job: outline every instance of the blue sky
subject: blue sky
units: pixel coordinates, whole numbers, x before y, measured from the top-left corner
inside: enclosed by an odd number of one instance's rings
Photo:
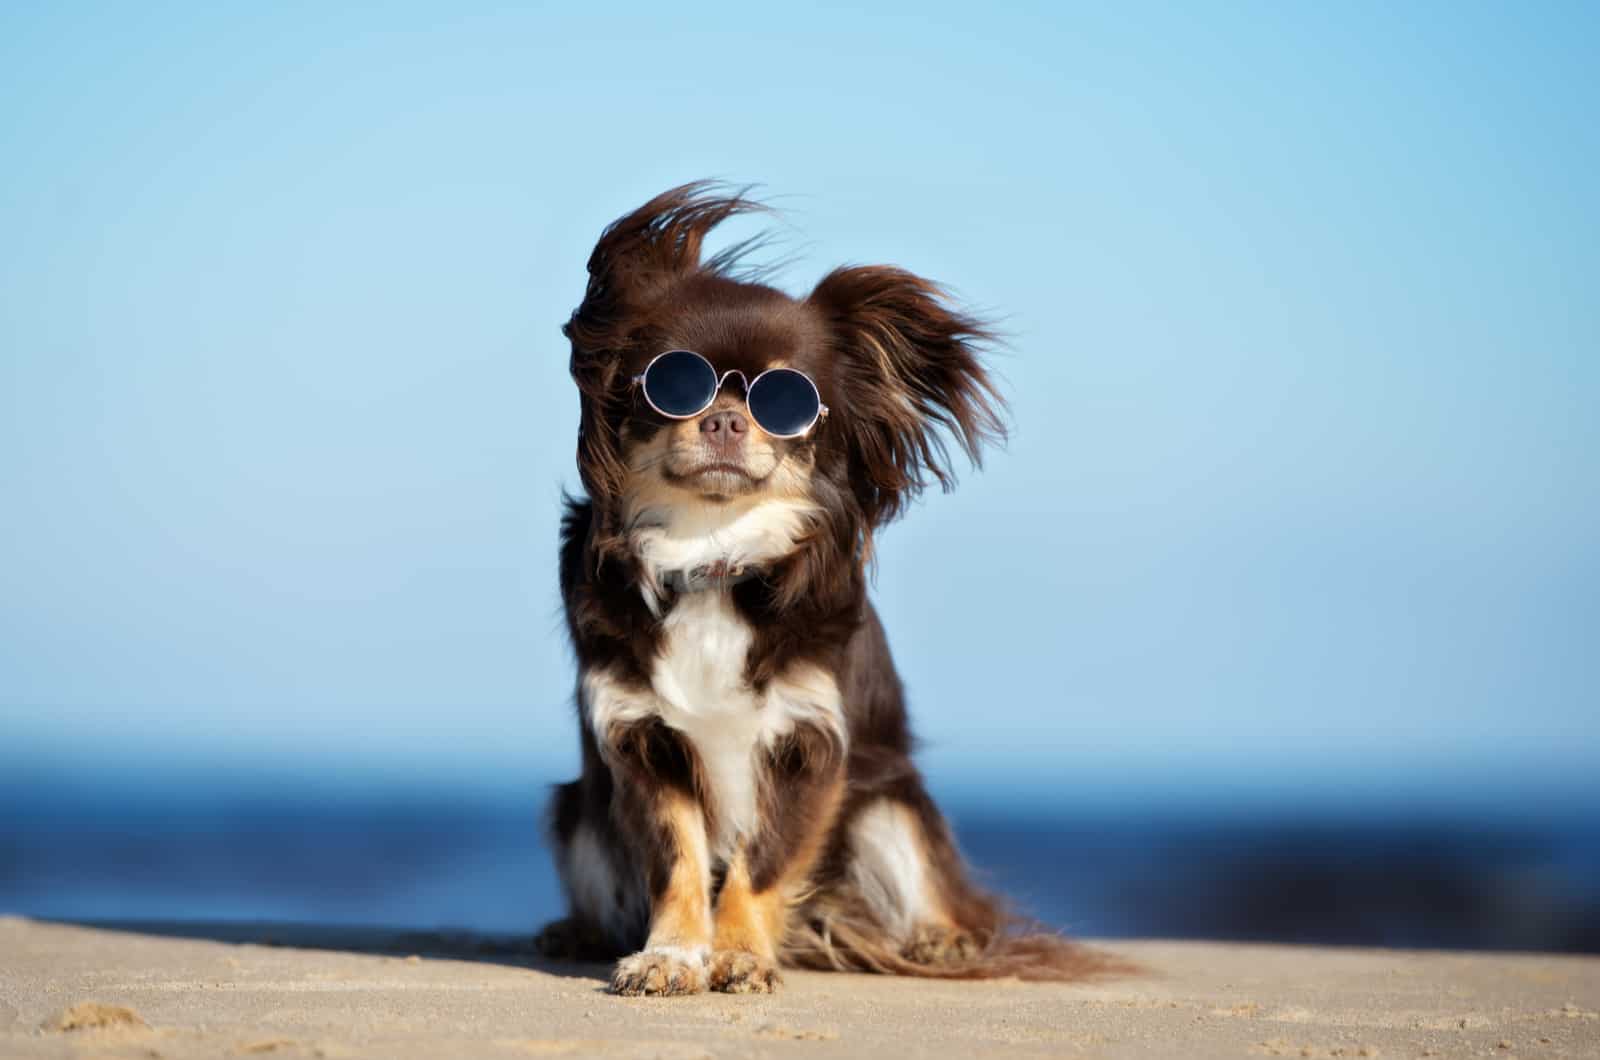
[[[876,595],[940,777],[1118,777],[1152,785],[1254,778],[1269,790],[1327,777],[1352,786],[1424,777],[1501,789],[1587,772],[1597,760],[1600,327],[1596,15],[1592,5],[1198,5],[833,8],[356,6],[9,5],[0,16],[0,714],[11,759],[159,770],[184,761],[470,775],[562,772],[573,759],[570,662],[558,625],[553,559],[559,490],[571,486],[576,407],[558,328],[582,293],[584,261],[602,224],[666,186],[705,175],[762,183],[784,213],[795,293],[839,262],[889,261],[935,277],[1002,318],[1015,341],[999,362],[1015,407],[1014,440],[950,496],[932,497],[884,539]]]

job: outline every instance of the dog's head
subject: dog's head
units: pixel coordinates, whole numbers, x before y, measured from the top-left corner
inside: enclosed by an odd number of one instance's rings
[[[931,478],[947,488],[952,484],[950,442],[977,462],[981,445],[1002,435],[1001,402],[978,356],[991,335],[982,323],[951,306],[937,285],[891,267],[849,267],[833,271],[806,297],[798,300],[758,281],[739,264],[747,243],[702,261],[701,246],[708,231],[728,217],[760,208],[750,200],[703,183],[670,190],[606,228],[590,259],[586,296],[563,330],[572,342],[571,371],[582,395],[578,466],[601,528],[621,536],[642,519],[687,521],[715,527],[759,511],[789,513],[788,536],[811,515],[822,516],[861,552],[870,547],[872,531],[896,517]],[[681,418],[665,416],[648,399],[640,378],[655,357],[673,350],[690,350],[707,360],[722,384],[706,409]],[[748,386],[764,371],[780,367],[798,371],[814,382],[825,410],[810,428],[792,437],[768,432],[746,404]]]

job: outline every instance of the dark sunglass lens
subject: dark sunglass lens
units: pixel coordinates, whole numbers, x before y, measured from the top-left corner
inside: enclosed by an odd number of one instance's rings
[[[657,410],[669,416],[688,417],[698,413],[711,404],[718,386],[714,369],[701,356],[689,351],[679,350],[668,352],[655,359],[646,370],[644,381],[645,394]]]
[[[821,410],[816,389],[806,375],[790,369],[774,369],[763,374],[749,387],[748,406],[754,420],[769,434],[784,436],[798,435],[812,425]]]

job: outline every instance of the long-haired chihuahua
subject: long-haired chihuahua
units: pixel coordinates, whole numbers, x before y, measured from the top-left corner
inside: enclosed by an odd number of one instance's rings
[[[981,360],[992,333],[931,282],[894,267],[840,267],[799,300],[766,284],[741,261],[748,244],[702,259],[702,241],[717,223],[759,207],[743,194],[702,182],[672,189],[606,227],[589,260],[586,295],[564,328],[582,408],[576,457],[585,497],[568,501],[560,553],[561,594],[577,661],[581,776],[555,790],[550,835],[570,912],[540,936],[546,954],[617,959],[610,986],[622,995],[773,991],[782,965],[947,977],[1077,978],[1109,968],[1108,958],[1016,920],[1000,900],[971,883],[949,828],[918,775],[901,684],[866,588],[875,532],[897,517],[929,481],[952,484],[952,446],[976,463],[984,445],[1004,435],[1003,404]]]

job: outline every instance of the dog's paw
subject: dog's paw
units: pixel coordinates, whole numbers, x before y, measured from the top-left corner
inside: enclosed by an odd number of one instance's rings
[[[782,980],[774,964],[750,952],[742,950],[719,950],[711,958],[709,978],[711,989],[728,993],[773,993]]]
[[[902,956],[915,963],[925,965],[935,965],[960,963],[976,959],[980,955],[981,947],[969,933],[953,928],[934,925],[922,925],[917,928],[912,937],[902,948]]]
[[[667,996],[699,993],[706,989],[707,975],[705,950],[698,948],[660,947],[641,951],[620,960],[615,967],[610,984],[611,991],[622,996]]]

